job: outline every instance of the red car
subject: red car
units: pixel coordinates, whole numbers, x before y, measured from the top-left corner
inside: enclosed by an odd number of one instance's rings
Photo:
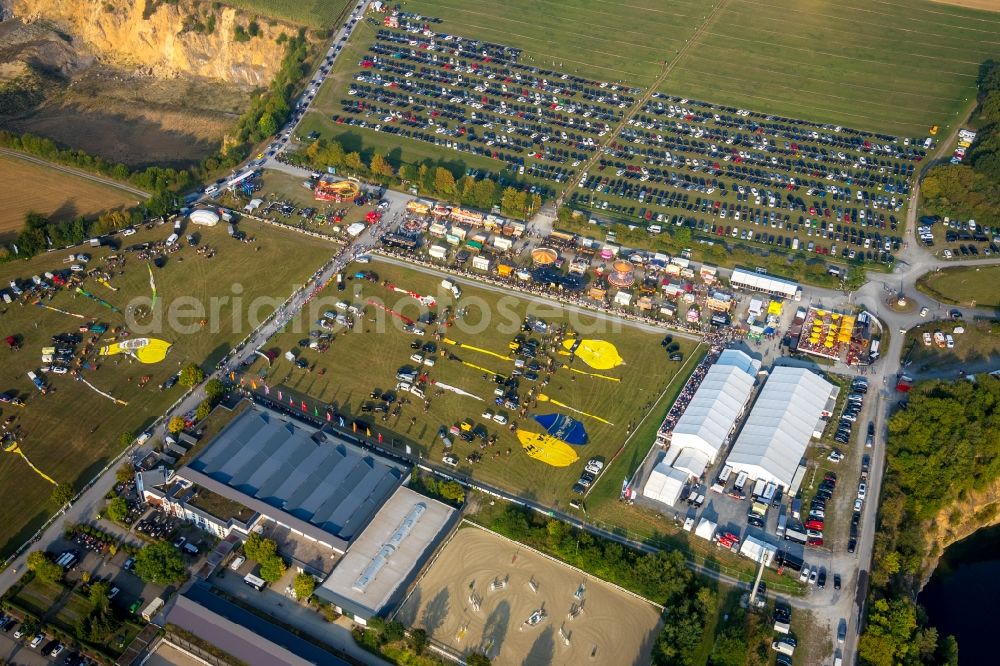
[[[824,544],[824,540],[821,538],[809,538],[807,545],[814,547],[822,546]]]
[[[822,531],[824,527],[823,521],[815,520],[811,520],[805,523],[805,527],[808,529],[814,529],[812,530]]]

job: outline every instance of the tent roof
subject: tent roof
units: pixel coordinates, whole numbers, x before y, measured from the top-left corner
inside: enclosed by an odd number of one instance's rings
[[[746,471],[751,478],[762,479],[787,487],[791,481],[834,386],[816,374],[804,368],[776,367],[772,372],[760,394],[726,462],[737,471]]]
[[[697,390],[674,428],[671,441],[675,447],[699,449],[708,455],[710,461],[714,460],[745,406],[753,389],[756,370],[749,356],[738,351],[733,355],[727,356],[709,368]],[[754,368],[750,373],[748,368]]]
[[[708,455],[699,449],[691,447],[681,449],[679,453],[673,462],[672,467],[676,469],[687,473],[693,477],[700,477],[707,467],[710,461]]]
[[[792,298],[798,290],[797,283],[764,274],[747,271],[736,267],[731,275],[731,284],[769,293],[778,293]]]
[[[701,518],[695,530],[695,534],[700,537],[707,540],[711,540],[714,535],[717,528],[717,524],[705,518]]]
[[[646,497],[672,506],[678,499],[688,478],[688,474],[671,467],[664,462],[660,462],[653,469],[641,493]]]

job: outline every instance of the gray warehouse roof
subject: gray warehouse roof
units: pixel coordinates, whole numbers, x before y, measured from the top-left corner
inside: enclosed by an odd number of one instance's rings
[[[313,644],[212,593],[205,583],[197,583],[179,597],[168,615],[167,621],[193,634],[251,666],[272,666],[279,663],[294,666],[316,664],[335,666],[348,666],[348,662]]]
[[[457,516],[457,512],[444,504],[419,494],[405,487],[400,487],[378,513],[361,535],[352,544],[326,581],[315,591],[318,597],[339,606],[346,611],[366,619],[379,613],[393,604],[405,591],[411,576],[415,575],[423,561],[432,553],[442,534]]]
[[[374,455],[327,432],[304,427],[268,410],[252,409],[236,417],[179,475],[315,538],[331,535],[340,540],[349,541],[360,532],[409,472],[404,466]]]

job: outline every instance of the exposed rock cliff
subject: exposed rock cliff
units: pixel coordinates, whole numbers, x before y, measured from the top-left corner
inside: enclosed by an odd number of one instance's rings
[[[257,24],[258,34],[244,41],[238,41],[237,28],[246,31],[254,17],[232,8],[188,0],[166,3],[153,0],[0,0],[14,16],[26,22],[43,21],[54,23],[76,40],[83,42],[95,55],[107,64],[139,70],[158,77],[168,78],[180,75],[192,75],[217,79],[236,84],[266,85],[276,72],[284,53],[284,45],[276,42],[281,32],[290,36],[297,31],[297,27],[277,22],[259,20]]]
[[[951,545],[971,535],[978,530],[1000,523],[1000,478],[982,491],[969,493],[965,498],[956,497],[951,505],[943,509],[927,527],[926,531],[928,547],[928,552],[923,563],[922,587],[931,577],[943,552]]]

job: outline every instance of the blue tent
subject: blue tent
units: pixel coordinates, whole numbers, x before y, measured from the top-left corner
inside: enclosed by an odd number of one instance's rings
[[[533,417],[546,431],[549,435],[572,445],[583,445],[587,443],[588,435],[582,423],[568,416],[561,414],[547,414]]]

